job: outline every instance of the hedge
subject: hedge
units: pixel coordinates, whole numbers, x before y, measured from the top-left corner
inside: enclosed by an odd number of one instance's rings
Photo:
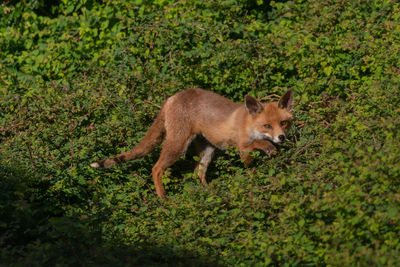
[[[183,0],[179,1],[159,0],[104,0],[12,1],[0,3],[0,263],[7,266],[35,265],[127,266],[268,266],[323,266],[395,266],[400,260],[399,226],[400,218],[400,5],[395,1],[343,1]],[[290,88],[295,92],[295,121],[287,141],[273,159],[259,153],[250,168],[244,168],[235,150],[218,153],[208,172],[209,185],[205,187],[192,174],[195,162],[190,152],[167,171],[162,180],[172,201],[161,201],[155,196],[151,176],[151,169],[159,154],[159,148],[144,158],[102,171],[87,167],[91,162],[128,150],[141,140],[165,100],[173,94],[191,87],[199,87],[213,91],[240,103],[246,93],[270,102]]]

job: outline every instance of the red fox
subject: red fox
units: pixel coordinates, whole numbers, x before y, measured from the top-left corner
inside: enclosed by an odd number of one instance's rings
[[[190,143],[194,142],[195,153],[200,157],[195,170],[203,185],[207,183],[205,178],[207,169],[216,148],[223,149],[232,146],[238,148],[240,155],[246,166],[253,160],[249,152],[260,150],[270,155],[275,153],[276,149],[273,143],[278,144],[286,139],[285,132],[290,126],[292,119],[293,91],[289,90],[282,96],[278,102],[266,103],[261,103],[251,96],[246,95],[244,105],[233,102],[215,93],[201,89],[190,89],[178,93],[168,98],[163,105],[160,112],[142,141],[131,150],[108,159],[93,163],[89,166],[96,168],[105,168],[142,157],[150,152],[165,139],[162,146],[160,157],[152,169],[153,180],[158,196],[164,200],[167,196],[161,180],[164,170],[173,164],[186,150]]]

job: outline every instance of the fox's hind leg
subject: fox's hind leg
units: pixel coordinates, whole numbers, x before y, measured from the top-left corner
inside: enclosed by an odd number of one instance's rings
[[[201,138],[196,138],[194,141],[194,147],[196,154],[199,158],[199,162],[198,160],[194,173],[199,177],[203,185],[207,184],[207,183],[206,179],[205,179],[208,166],[209,165],[211,161],[215,151],[215,147],[211,145],[208,141],[200,139]]]
[[[165,199],[166,197],[166,192],[162,183],[162,179],[161,179],[165,169],[171,166],[185,151],[188,145],[192,139],[192,135],[188,132],[182,131],[182,129],[178,129],[178,131],[167,132],[167,135],[162,147],[161,153],[159,158],[152,170],[153,181],[156,189],[157,194],[160,198]]]

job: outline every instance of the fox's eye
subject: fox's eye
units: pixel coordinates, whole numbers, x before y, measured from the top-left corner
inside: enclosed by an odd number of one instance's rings
[[[288,122],[286,121],[281,121],[280,125],[282,126],[286,126]]]
[[[272,126],[268,124],[266,124],[263,126],[267,129],[272,129]]]

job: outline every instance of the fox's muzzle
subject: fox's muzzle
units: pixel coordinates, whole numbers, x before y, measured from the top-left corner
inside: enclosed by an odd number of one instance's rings
[[[267,140],[269,140],[276,144],[279,144],[283,142],[284,140],[285,142],[286,136],[283,134],[279,135],[278,136],[273,138],[273,139],[271,138]]]

